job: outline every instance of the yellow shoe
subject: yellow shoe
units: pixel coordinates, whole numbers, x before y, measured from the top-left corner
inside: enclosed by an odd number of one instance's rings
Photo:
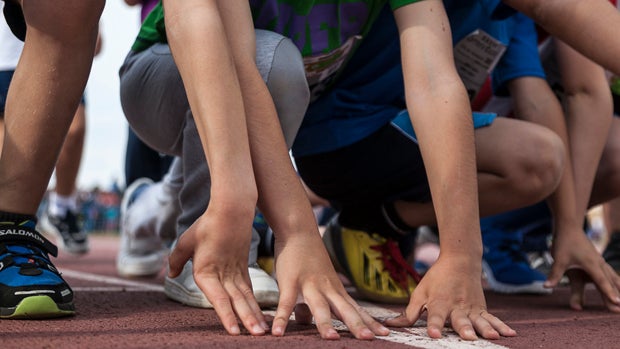
[[[402,256],[396,242],[376,234],[370,234],[366,232],[342,227],[337,223],[337,215],[328,225],[323,236],[323,240],[329,253],[335,268],[349,278],[361,296],[372,301],[387,303],[408,303],[411,294],[421,279],[420,275],[408,264]]]

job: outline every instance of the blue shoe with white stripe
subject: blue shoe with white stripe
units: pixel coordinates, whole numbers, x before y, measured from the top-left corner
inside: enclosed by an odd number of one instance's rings
[[[51,318],[74,315],[73,292],[50,260],[48,255],[57,256],[57,248],[34,229],[35,223],[29,220],[19,224],[8,224],[4,223],[0,225],[0,318],[29,319]]]

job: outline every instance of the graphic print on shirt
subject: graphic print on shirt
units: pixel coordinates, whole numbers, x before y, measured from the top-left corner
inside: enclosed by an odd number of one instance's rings
[[[316,4],[312,1],[293,1],[251,0],[250,2],[254,16],[254,23],[256,28],[274,31],[290,38],[300,50],[304,59],[307,77],[313,100],[317,98],[323,90],[327,88],[358,46],[369,24],[371,10],[368,2],[344,2],[336,0],[332,3],[326,3]]]

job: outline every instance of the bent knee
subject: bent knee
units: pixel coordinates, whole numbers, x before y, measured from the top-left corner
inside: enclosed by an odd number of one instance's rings
[[[552,193],[558,185],[561,179],[565,166],[565,155],[566,150],[561,138],[552,131],[544,128],[540,128],[524,141],[522,155],[520,159],[519,169],[513,173],[513,181],[519,190],[534,200],[542,200]]]

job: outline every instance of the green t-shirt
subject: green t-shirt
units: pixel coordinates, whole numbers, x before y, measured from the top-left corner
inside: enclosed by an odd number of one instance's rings
[[[277,32],[291,39],[300,50],[304,59],[307,77],[314,98],[327,87],[344,66],[369,30],[382,8],[388,4],[394,9],[423,0],[249,0],[251,7],[255,28]],[[145,20],[132,47],[133,51],[142,51],[156,43],[166,42],[163,9],[160,2]]]

